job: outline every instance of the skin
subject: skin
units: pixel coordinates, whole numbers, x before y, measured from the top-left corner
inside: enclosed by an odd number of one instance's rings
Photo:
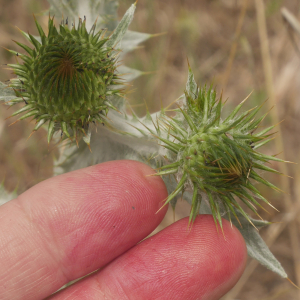
[[[94,166],[51,178],[33,187],[15,199],[0,207],[0,299],[43,299],[47,297],[52,300],[65,299],[96,300],[107,299],[181,299],[185,300],[200,299],[218,299],[233,287],[244,271],[247,255],[245,243],[239,231],[223,219],[224,235],[216,230],[215,223],[210,215],[197,216],[192,228],[188,228],[188,218],[181,219],[157,234],[141,242],[146,237],[159,225],[167,210],[167,205],[157,213],[167,196],[167,190],[160,176],[146,176],[155,173],[149,166],[133,161],[115,161]],[[50,296],[54,292],[68,282],[102,268],[100,270],[85,278],[63,291]]]

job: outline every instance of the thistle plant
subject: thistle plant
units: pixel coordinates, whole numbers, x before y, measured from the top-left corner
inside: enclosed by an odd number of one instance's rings
[[[158,167],[157,175],[161,175],[166,183],[169,194],[166,203],[176,204],[176,199],[185,192],[185,198],[191,205],[190,221],[191,225],[198,213],[211,213],[216,223],[222,224],[221,217],[228,218],[241,232],[246,242],[249,254],[270,269],[283,277],[288,276],[260,236],[257,229],[270,224],[266,221],[253,219],[245,212],[242,203],[256,213],[255,206],[261,206],[259,201],[272,205],[261,194],[255,186],[255,181],[277,190],[279,189],[262,177],[261,171],[280,173],[265,164],[271,161],[283,162],[281,159],[263,154],[256,151],[272,139],[270,132],[274,126],[258,131],[265,116],[256,117],[261,106],[240,113],[244,101],[223,119],[221,113],[224,104],[212,87],[198,88],[190,69],[184,95],[177,100],[178,107],[173,111],[174,117],[168,117],[165,110],[140,118],[127,114],[121,78],[127,82],[143,73],[118,64],[118,58],[135,49],[138,44],[148,39],[151,35],[127,30],[133,18],[136,5],[132,5],[119,23],[112,21],[110,17],[116,15],[117,0],[70,1],[49,0],[51,14],[64,17],[61,25],[56,29],[52,18],[49,18],[47,35],[36,20],[39,37],[35,37],[22,31],[21,32],[31,43],[32,47],[16,42],[27,54],[8,50],[24,62],[10,65],[17,77],[11,80],[8,85],[0,82],[0,100],[11,106],[17,103],[25,103],[21,109],[11,115],[15,116],[24,113],[19,120],[31,117],[36,121],[34,131],[47,125],[49,143],[55,132],[60,132],[64,137],[77,140],[77,135],[83,135],[83,139],[69,145],[55,163],[54,173],[59,174],[107,161],[118,159],[132,159],[147,162],[153,167]],[[109,19],[110,36],[98,27],[105,25],[105,19]],[[90,124],[96,122],[106,124],[93,133]],[[80,19],[76,18],[83,10],[87,14]],[[93,23],[98,13],[100,15],[98,23]],[[91,146],[91,153],[85,143]],[[120,77],[123,72],[128,74]]]
[[[8,64],[18,77],[11,80],[9,87],[13,88],[17,97],[9,102],[13,104],[20,102],[25,102],[25,106],[11,115],[15,116],[25,112],[18,120],[33,117],[36,121],[35,131],[39,129],[44,123],[48,122],[48,141],[49,143],[55,131],[61,130],[67,137],[77,136],[77,132],[85,132],[91,122],[106,122],[105,117],[110,107],[115,108],[109,101],[109,95],[121,93],[120,89],[116,89],[112,87],[120,84],[119,77],[115,72],[116,68],[116,57],[111,55],[113,48],[104,46],[110,38],[105,38],[105,31],[95,32],[96,22],[88,33],[85,26],[86,20],[79,19],[77,29],[72,23],[72,29],[68,29],[68,19],[63,19],[58,31],[49,15],[48,30],[47,36],[36,20],[36,26],[39,32],[41,43],[34,37],[22,31],[23,35],[32,43],[33,49],[21,43],[15,42],[26,51],[28,55],[18,53],[12,50],[9,51],[15,54],[23,60],[24,64]]]
[[[263,164],[271,160],[283,162],[281,159],[263,154],[257,151],[258,148],[272,140],[271,134],[266,134],[276,126],[271,126],[257,133],[256,132],[266,114],[259,118],[255,118],[261,106],[256,107],[245,112],[238,114],[247,98],[241,103],[223,120],[221,116],[223,106],[222,97],[217,97],[216,92],[213,88],[204,86],[203,88],[197,87],[195,93],[185,92],[186,104],[176,109],[176,117],[168,117],[163,114],[157,121],[156,132],[148,128],[150,132],[160,140],[163,147],[168,150],[166,157],[167,162],[160,167],[157,175],[169,175],[174,174],[178,182],[176,187],[166,200],[167,204],[176,196],[186,190],[191,191],[192,195],[190,222],[199,214],[200,206],[203,199],[207,200],[216,223],[222,224],[221,211],[225,210],[231,222],[231,213],[238,219],[236,211],[240,212],[251,224],[250,218],[236,199],[237,198],[258,215],[255,206],[262,207],[256,199],[259,199],[271,206],[268,200],[264,198],[251,181],[259,182],[276,190],[279,189],[259,175],[259,170],[267,171],[275,173],[279,172]]]

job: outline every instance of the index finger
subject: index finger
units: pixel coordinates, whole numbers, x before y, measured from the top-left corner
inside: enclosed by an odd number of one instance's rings
[[[0,260],[1,264],[0,275],[0,299],[40,299],[49,295],[66,283],[89,273],[103,266],[130,248],[153,231],[162,219],[166,211],[166,207],[156,214],[167,194],[166,188],[162,180],[156,176],[145,176],[154,172],[151,168],[141,163],[132,161],[116,161],[94,166],[52,178],[35,186],[14,200],[6,204],[0,208]]]

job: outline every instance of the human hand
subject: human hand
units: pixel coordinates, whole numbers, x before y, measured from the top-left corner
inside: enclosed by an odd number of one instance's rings
[[[33,187],[15,199],[0,207],[0,300],[42,299],[50,295],[68,282],[103,268],[63,291],[49,297],[53,300],[64,299],[96,300],[107,299],[136,299],[140,300],[157,299],[187,300],[198,299],[218,299],[234,286],[244,270],[247,255],[245,243],[239,231],[228,222],[223,220],[224,237],[221,232],[218,233],[211,215],[202,215],[197,217],[191,229],[188,229],[188,218],[178,221],[157,234],[137,244],[157,227],[165,215],[167,206],[156,213],[167,196],[166,187],[159,176],[145,176],[155,172],[149,167],[136,161],[114,161],[79,170],[49,179]]]

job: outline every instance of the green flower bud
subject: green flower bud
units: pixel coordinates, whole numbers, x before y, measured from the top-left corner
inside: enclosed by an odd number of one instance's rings
[[[239,203],[238,198],[257,215],[255,206],[260,206],[257,198],[272,206],[260,193],[254,186],[254,181],[262,183],[276,190],[277,188],[259,175],[258,170],[280,173],[277,171],[263,164],[271,160],[283,162],[275,157],[262,154],[256,150],[271,140],[267,132],[276,126],[272,126],[258,133],[255,133],[265,115],[255,120],[255,116],[261,107],[256,107],[238,115],[244,101],[234,109],[232,113],[223,121],[221,115],[223,104],[221,98],[217,98],[216,92],[211,87],[198,89],[196,95],[186,92],[186,103],[183,107],[178,109],[175,118],[166,118],[165,114],[160,121],[165,126],[160,126],[156,134],[148,128],[161,141],[163,146],[169,150],[167,157],[167,163],[160,167],[158,175],[167,175],[174,174],[179,182],[174,192],[170,194],[166,202],[167,203],[182,192],[187,191],[193,192],[190,219],[192,223],[199,212],[200,205],[203,198],[209,203],[215,222],[222,226],[221,211],[226,211],[230,220],[232,213],[238,220],[237,211],[251,222],[248,216]]]
[[[95,33],[96,22],[88,33],[85,26],[86,20],[79,19],[78,27],[69,29],[67,20],[62,22],[57,31],[52,18],[49,17],[48,26],[48,35],[45,34],[39,23],[35,21],[40,37],[40,41],[31,35],[21,31],[28,39],[34,47],[29,47],[16,41],[28,54],[22,54],[9,50],[23,60],[23,64],[9,64],[18,77],[11,80],[9,86],[14,89],[17,97],[12,103],[24,102],[25,106],[13,114],[13,116],[25,113],[20,119],[31,117],[36,120],[35,131],[48,121],[48,141],[49,143],[54,133],[59,130],[67,137],[76,139],[79,132],[85,133],[91,122],[106,122],[105,117],[109,108],[114,108],[109,101],[109,96],[113,94],[121,94],[121,90],[113,87],[120,84],[116,69],[116,58],[112,48],[105,45],[109,38],[105,37],[105,29]]]

